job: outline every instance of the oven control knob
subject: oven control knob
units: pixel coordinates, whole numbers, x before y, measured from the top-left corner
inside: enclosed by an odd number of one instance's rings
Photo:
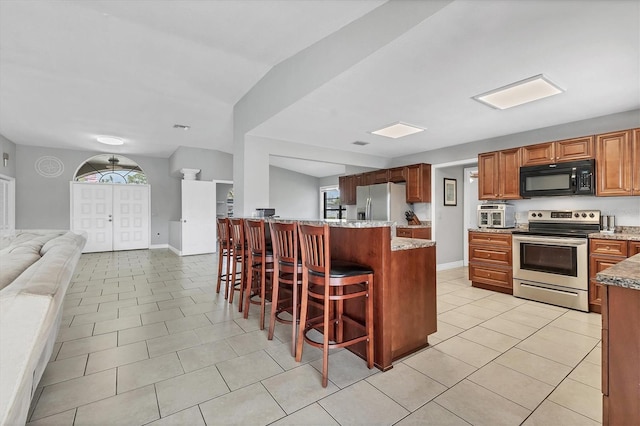
[[[574,217],[578,218],[580,216],[579,213],[576,212],[574,215]]]
[[[594,216],[594,213],[589,213],[589,217],[592,218],[594,218],[595,214]]]
[[[542,217],[542,213],[538,213],[537,215],[538,217]]]
[[[534,213],[536,212],[532,213],[532,217],[536,217],[536,213]]]
[[[582,213],[582,217],[585,218],[586,218],[587,214],[586,213]]]

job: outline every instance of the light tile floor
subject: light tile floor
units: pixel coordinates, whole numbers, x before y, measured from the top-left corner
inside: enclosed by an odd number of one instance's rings
[[[471,287],[464,268],[438,272],[438,332],[429,338],[432,346],[395,363],[390,371],[368,370],[362,360],[344,349],[330,355],[330,381],[327,389],[320,386],[321,352],[306,345],[302,364],[290,357],[290,328],[278,323],[274,340],[269,341],[257,323],[258,306],[252,305],[248,321],[214,289],[218,261],[214,255],[179,257],[167,250],[83,254],[65,300],[63,321],[53,355],[36,392],[29,415],[31,425],[137,424],[184,425],[224,424],[327,425],[371,424],[532,425],[588,425],[601,423],[602,409],[600,386],[600,315],[572,311]]]

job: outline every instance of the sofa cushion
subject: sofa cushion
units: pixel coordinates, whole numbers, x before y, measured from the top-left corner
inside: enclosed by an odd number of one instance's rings
[[[0,290],[7,286],[12,282],[30,266],[38,260],[41,259],[39,253],[13,253],[2,255],[0,259],[1,268],[0,269]]]
[[[0,251],[0,290],[8,285],[41,257],[41,249],[46,243],[59,237],[61,233],[44,233],[24,232],[15,236],[12,240],[9,245]]]

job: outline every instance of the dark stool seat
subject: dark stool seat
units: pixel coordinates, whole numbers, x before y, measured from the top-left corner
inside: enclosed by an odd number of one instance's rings
[[[331,262],[329,276],[332,278],[341,278],[358,276],[360,275],[373,274],[373,270],[367,266],[351,262],[344,261],[338,260],[332,260]],[[314,271],[309,271],[309,274],[322,277],[325,274]]]

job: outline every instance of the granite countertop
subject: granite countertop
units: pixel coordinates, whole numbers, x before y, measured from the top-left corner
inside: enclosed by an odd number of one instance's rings
[[[433,246],[437,243],[431,240],[411,238],[398,237],[394,237],[391,241],[391,251],[407,250],[425,247],[429,247]]]
[[[431,226],[431,221],[421,221],[423,222],[419,225],[397,225],[397,228],[430,228]]]
[[[520,230],[520,228],[469,228],[468,231],[477,232],[495,233],[499,233],[510,234],[517,230]]]
[[[589,238],[606,239],[622,240],[633,241],[640,241],[640,226],[616,226],[614,233],[609,232],[605,232],[593,233],[588,235]]]
[[[596,278],[599,284],[617,286],[636,290],[640,290],[640,254],[635,255],[612,266],[601,272],[597,273]]]
[[[287,223],[298,222],[303,224],[320,225],[326,223],[331,227],[356,228],[366,228],[387,227],[391,227],[395,225],[395,222],[385,221],[370,221],[358,220],[336,219],[319,220],[297,219],[273,218],[263,218],[268,222],[280,222]],[[254,219],[263,219],[261,218],[251,218]]]

